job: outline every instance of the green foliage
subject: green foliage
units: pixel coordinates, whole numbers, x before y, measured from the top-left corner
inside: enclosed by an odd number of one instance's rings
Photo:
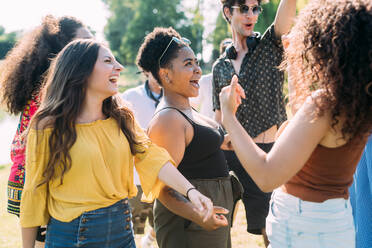
[[[208,38],[207,41],[213,45],[212,57],[212,61],[215,61],[219,56],[219,46],[221,41],[226,38],[231,37],[231,32],[229,26],[227,22],[224,18],[222,13],[221,10],[219,14],[216,21],[216,25],[214,30]]]
[[[9,50],[15,45],[17,36],[17,32],[15,32],[5,33],[5,31],[4,27],[0,26],[0,59],[3,59],[6,55]]]
[[[192,17],[191,21],[188,26],[185,26],[179,30],[182,35],[188,38],[192,42],[191,46],[196,55],[200,54],[200,59],[203,49],[203,44],[202,46],[204,28],[203,23],[204,22],[204,18],[201,12],[202,11],[200,7],[202,4],[202,0],[198,0],[195,9],[189,9],[188,11],[192,16]]]
[[[194,18],[187,18],[185,14],[188,10],[184,10],[179,0],[167,1],[169,0],[148,0],[144,1],[126,0],[103,0],[109,7],[111,15],[105,28],[105,34],[110,46],[114,53],[114,55],[118,57],[119,61],[125,64],[134,64],[138,50],[144,39],[144,37],[156,27],[173,27],[183,36],[187,37],[192,43],[192,47],[196,54],[201,53],[202,49],[203,19],[202,15],[200,14],[199,1],[195,10],[191,10],[191,14]]]
[[[106,39],[109,41],[110,47],[113,52],[115,56],[121,63],[125,63],[125,58],[119,52],[123,37],[126,35],[128,25],[133,18],[138,1],[132,0],[102,0],[108,7],[111,14],[107,21],[107,24],[104,31]]]
[[[276,13],[280,0],[272,0],[265,4],[262,5],[263,11],[260,15],[257,23],[255,26],[255,31],[259,31],[262,35],[265,31],[274,21]]]

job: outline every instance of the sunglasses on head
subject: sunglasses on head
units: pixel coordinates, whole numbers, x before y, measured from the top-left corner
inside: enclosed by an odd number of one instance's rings
[[[258,5],[252,6],[252,7],[245,5],[241,5],[239,6],[233,6],[230,8],[235,9],[239,9],[239,12],[242,14],[248,14],[248,13],[251,8],[253,15],[259,15],[262,11],[262,7]]]
[[[183,44],[190,45],[191,43],[192,42],[188,39],[184,37],[180,37],[182,38],[180,39],[176,37],[172,37],[172,38],[161,55],[159,58],[158,62],[159,66],[160,69],[160,64],[161,60],[167,51],[173,41],[177,43],[178,44]]]

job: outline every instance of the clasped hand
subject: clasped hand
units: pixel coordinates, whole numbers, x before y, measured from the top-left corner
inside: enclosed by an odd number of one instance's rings
[[[189,192],[188,197],[190,201],[196,208],[196,209],[203,218],[203,222],[205,222],[212,216],[213,212],[213,204],[211,200],[207,197],[200,193],[198,190],[194,189]]]
[[[197,221],[198,224],[205,229],[209,231],[215,230],[221,227],[226,226],[229,224],[227,219],[224,215],[228,214],[229,212],[228,210],[222,207],[218,206],[213,206],[213,204],[211,200],[203,195],[198,191],[196,190],[192,190],[189,194],[189,199],[197,209],[196,209],[202,219],[202,221]],[[199,199],[200,202],[202,206],[201,208],[196,204],[193,202],[199,201],[194,199]]]

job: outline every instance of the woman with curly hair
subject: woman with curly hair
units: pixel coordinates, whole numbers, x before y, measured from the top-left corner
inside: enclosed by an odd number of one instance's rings
[[[137,189],[133,181],[133,166],[135,166],[140,178],[143,191],[150,201],[157,196],[164,183],[175,189],[183,195],[187,195],[194,206],[207,218],[212,214],[212,202],[193,187],[177,170],[172,164],[172,160],[166,150],[157,146],[150,141],[135,120],[132,112],[121,104],[118,94],[118,79],[123,68],[115,59],[109,49],[94,40],[79,39],[71,42],[59,53],[53,62],[46,78],[46,83],[41,95],[42,101],[30,124],[27,134],[26,165],[26,179],[22,195],[20,216],[24,248],[33,247],[36,234],[36,226],[48,224],[46,238],[46,247],[135,247],[128,198],[136,195]]]
[[[48,14],[43,20],[42,24],[21,38],[16,45],[8,54],[1,66],[0,80],[1,88],[1,100],[11,114],[20,114],[20,119],[16,133],[11,146],[11,156],[12,164],[11,171],[8,183],[8,204],[7,208],[8,212],[19,216],[19,205],[25,177],[25,145],[22,133],[27,129],[29,121],[36,111],[40,102],[38,94],[41,86],[44,74],[48,69],[50,64],[50,60],[66,45],[72,40],[76,38],[93,38],[91,32],[84,26],[82,22],[73,17],[65,16],[58,19]],[[38,240],[42,242],[44,238],[39,229]]]
[[[225,87],[220,95],[222,104],[223,122],[230,136],[234,148],[244,167],[263,191],[275,190],[272,196],[270,210],[267,220],[267,232],[272,247],[344,247],[350,248],[355,247],[355,234],[348,190],[353,180],[353,175],[369,135],[372,131],[372,2],[368,0],[312,0],[301,13],[295,26],[288,37],[289,45],[286,51],[286,61],[295,90],[295,104],[301,106],[282,131],[271,151],[266,153],[259,149],[237,121],[235,112],[239,105],[241,97],[245,97],[235,76],[229,86]]]

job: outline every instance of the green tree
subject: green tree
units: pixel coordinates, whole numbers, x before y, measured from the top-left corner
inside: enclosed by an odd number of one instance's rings
[[[259,31],[262,35],[268,27],[272,24],[275,18],[277,9],[279,4],[280,0],[271,0],[266,4],[262,4],[262,6],[263,10],[259,17],[257,24],[255,26],[255,31]]]
[[[0,59],[2,59],[5,57],[9,50],[13,49],[12,48],[16,42],[17,36],[18,33],[16,32],[5,33],[5,28],[1,26],[0,27]]]
[[[182,34],[180,35],[186,36],[193,33],[190,29],[190,23],[182,10],[182,6],[180,4],[180,0],[175,0],[171,1],[165,0],[149,0],[145,1],[140,1],[138,7],[132,20],[128,25],[127,31],[122,40],[120,48],[120,56],[123,57],[126,63],[133,64],[135,60],[138,50],[146,35],[152,31],[156,26],[169,27],[173,27]]]
[[[136,6],[138,5],[138,1],[132,0],[102,0],[108,7],[111,14],[107,21],[107,25],[105,26],[104,31],[105,36],[109,43],[115,57],[117,57],[120,62],[124,63],[124,57],[121,56],[119,52],[121,44],[123,38],[127,32],[127,28],[135,13]]]
[[[212,44],[213,45],[212,56],[211,60],[214,61],[219,57],[219,46],[221,41],[226,38],[231,37],[231,32],[229,26],[227,22],[224,18],[222,13],[221,10],[217,17],[216,21],[216,25],[214,30],[210,35],[207,40],[207,42]]]
[[[191,42],[191,46],[196,55],[199,57],[201,63],[201,57],[203,49],[203,39],[204,25],[203,27],[204,18],[201,12],[201,7],[203,4],[203,0],[198,0],[196,4],[195,8],[188,9],[187,12],[190,13],[190,18],[188,18],[188,23],[182,27],[178,30],[182,36],[187,37]]]
[[[200,12],[200,5],[203,0],[198,0],[195,9],[189,10],[185,9],[181,4],[181,0],[175,0],[171,1],[165,0],[148,0],[144,1],[126,0],[102,0],[109,8],[111,15],[108,20],[108,24],[105,28],[105,35],[115,56],[124,64],[134,64],[138,50],[145,36],[155,28],[159,26],[164,27],[173,27],[183,36],[189,38],[192,43],[192,47],[197,55],[202,51],[203,18]],[[185,13],[190,14],[191,18],[187,18]]]

